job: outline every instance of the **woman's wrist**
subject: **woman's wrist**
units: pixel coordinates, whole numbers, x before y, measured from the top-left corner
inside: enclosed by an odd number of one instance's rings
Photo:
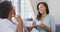
[[[49,32],[51,32],[51,30],[47,25],[45,29]]]

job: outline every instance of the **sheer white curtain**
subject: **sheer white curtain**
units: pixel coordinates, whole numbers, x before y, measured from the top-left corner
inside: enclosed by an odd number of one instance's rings
[[[18,0],[9,0],[12,1],[12,5],[13,4],[16,11],[16,14],[19,14],[19,10],[18,7],[19,9],[18,4]]]
[[[21,0],[21,14],[22,18],[29,18],[33,17],[33,11],[32,6],[30,0]]]

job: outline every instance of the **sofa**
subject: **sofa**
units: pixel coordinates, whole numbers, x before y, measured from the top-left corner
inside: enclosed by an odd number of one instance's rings
[[[56,32],[60,32],[60,24],[56,24]]]

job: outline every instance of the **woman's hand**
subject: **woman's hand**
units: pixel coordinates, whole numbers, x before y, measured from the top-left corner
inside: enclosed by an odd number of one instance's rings
[[[46,28],[47,26],[44,24],[40,24],[41,29],[42,28]]]
[[[14,16],[15,18],[18,22],[18,23],[22,22],[22,20],[20,16]]]
[[[40,27],[45,29],[49,32],[51,32],[51,30],[48,26],[44,24],[40,24]]]
[[[34,27],[36,24],[36,22],[34,20],[32,24]]]
[[[15,16],[15,18],[18,22],[18,26],[17,27],[16,32],[23,32],[23,24],[22,20],[20,16]]]

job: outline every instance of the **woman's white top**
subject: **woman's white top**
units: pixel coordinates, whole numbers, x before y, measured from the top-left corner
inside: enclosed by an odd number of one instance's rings
[[[0,19],[0,32],[16,32],[16,30],[18,23],[17,21],[13,19],[13,21],[11,21],[7,19]]]

